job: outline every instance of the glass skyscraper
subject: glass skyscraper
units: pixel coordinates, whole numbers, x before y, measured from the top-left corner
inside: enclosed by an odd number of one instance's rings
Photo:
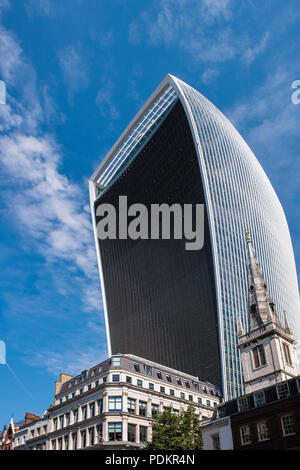
[[[283,209],[269,180],[255,156],[237,131],[225,116],[201,94],[177,78],[168,75],[144,105],[123,133],[90,179],[90,196],[104,307],[109,353],[131,353],[195,375],[220,387],[226,399],[243,393],[243,380],[237,344],[237,320],[240,315],[246,330],[248,307],[246,245],[243,230],[247,227],[255,244],[257,255],[279,315],[286,312],[296,338],[300,339],[299,297],[294,257],[289,231]],[[149,207],[152,203],[185,204],[205,203],[205,242],[201,251],[185,251],[183,240],[98,240],[96,230],[98,205],[106,202],[117,206],[120,195],[128,196],[128,204],[142,203]]]

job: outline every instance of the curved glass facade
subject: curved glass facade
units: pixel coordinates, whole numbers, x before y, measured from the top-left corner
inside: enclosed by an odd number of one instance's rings
[[[107,249],[103,243],[96,244],[101,277],[109,345],[116,352],[133,353],[199,376],[204,380],[210,380],[218,385],[222,377],[225,398],[231,398],[243,393],[243,380],[237,345],[237,319],[240,315],[246,329],[248,303],[246,246],[243,231],[248,226],[255,246],[257,255],[279,315],[286,311],[296,339],[300,339],[300,323],[298,289],[294,257],[288,228],[283,210],[270,182],[256,158],[240,135],[224,115],[201,94],[183,82],[168,75],[117,142],[103,163],[91,178],[90,186],[94,228],[96,224],[94,201],[96,205],[102,200],[109,202],[118,194],[129,194],[132,186],[141,180],[148,193],[147,203],[156,202],[158,188],[162,186],[167,192],[159,192],[161,199],[168,194],[168,188],[179,188],[172,193],[172,202],[181,202],[189,194],[190,179],[194,181],[194,190],[189,196],[199,203],[206,202],[207,231],[202,255],[206,258],[206,271],[196,252],[189,252],[190,260],[186,261],[186,252],[180,251],[180,245],[172,244],[161,251],[160,262],[167,263],[170,281],[168,289],[163,291],[151,281],[151,273],[145,274],[142,286],[138,281],[138,274],[149,258],[131,248],[137,266],[128,271],[120,261],[122,257],[119,247]],[[114,159],[130,135],[148,113],[157,108],[162,96],[167,93],[173,97],[161,112],[159,126],[151,133],[151,120],[147,130],[149,138],[132,160],[128,151],[128,165],[123,161],[121,172],[113,174],[113,182],[97,192],[101,178],[109,166],[114,168]],[[149,345],[141,351],[133,348],[138,336],[132,341],[125,343],[130,335],[124,332],[115,343],[117,327],[126,322],[141,321],[143,305],[135,302],[140,295],[147,302],[145,321],[138,324],[143,329],[142,342]],[[192,348],[184,346],[194,325],[198,325],[198,332],[203,328],[214,338],[211,359],[204,357],[207,344],[196,340],[196,335],[191,337]],[[111,306],[122,282],[131,293],[127,308],[122,300],[117,307]],[[190,150],[181,153],[187,167],[180,169],[180,159],[175,161],[167,148],[172,148],[172,154],[181,147],[181,139]],[[162,167],[157,166],[158,156],[154,159],[150,150],[160,131],[161,136],[158,148]],[[170,304],[173,309],[172,296],[177,302],[176,315],[181,315],[183,320],[176,322],[166,313]],[[192,363],[196,350],[202,358],[201,368],[198,358],[198,370],[186,367]],[[158,356],[154,356],[159,349],[154,339],[158,335],[166,344]],[[207,305],[198,293],[209,287]],[[187,277],[195,287],[183,294]],[[139,175],[132,171],[139,161],[143,161]],[[179,107],[180,100],[181,117],[174,120],[174,113]],[[215,371],[210,377],[205,375],[205,367]],[[135,318],[132,313],[134,304],[139,305]],[[174,276],[178,269],[183,269],[184,276]],[[110,266],[119,264],[113,275]],[[187,360],[178,363],[179,358],[185,355]],[[145,170],[152,178],[147,183]],[[173,136],[166,147],[167,136]],[[172,330],[172,341],[167,329]],[[163,333],[157,331],[162,324]],[[181,292],[182,296],[174,296],[177,292]],[[186,333],[182,334],[183,323]],[[150,246],[153,241],[145,241]],[[190,139],[184,138],[189,133]],[[153,179],[158,183],[153,186]],[[133,202],[144,202],[140,199]]]

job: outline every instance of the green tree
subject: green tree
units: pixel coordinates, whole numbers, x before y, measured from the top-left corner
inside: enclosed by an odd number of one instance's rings
[[[202,435],[200,426],[199,417],[195,412],[195,408],[193,406],[189,406],[187,410],[176,416],[169,407],[165,412],[159,414],[157,420],[153,423],[152,430],[152,442],[148,442],[146,449],[149,450],[202,450]]]

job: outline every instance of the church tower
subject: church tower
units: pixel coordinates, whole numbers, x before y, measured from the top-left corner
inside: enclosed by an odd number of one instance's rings
[[[281,323],[270,295],[262,272],[257,259],[255,253],[248,230],[245,230],[247,240],[248,252],[248,286],[249,290],[248,321],[248,332],[245,333],[241,320],[239,318],[238,333],[239,339],[238,346],[240,351],[243,370],[245,387],[245,392],[250,393],[254,391],[283,381],[293,377],[299,375],[298,363],[296,353],[296,343],[289,326],[286,314],[284,314],[284,324]]]

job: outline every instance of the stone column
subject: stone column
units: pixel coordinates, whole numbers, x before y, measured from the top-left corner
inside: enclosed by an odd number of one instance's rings
[[[149,397],[148,400],[146,413],[147,417],[152,417],[152,397]]]
[[[104,413],[108,412],[108,400],[107,391],[105,391],[103,395],[103,411]]]
[[[122,397],[122,412],[127,412],[127,404],[128,392],[126,391],[124,391]]]
[[[128,421],[127,417],[123,419],[122,424],[122,441],[128,441]]]
[[[107,443],[109,438],[108,433],[108,424],[106,419],[104,420],[103,421],[103,425],[102,436],[102,440],[105,444],[106,441]]]

